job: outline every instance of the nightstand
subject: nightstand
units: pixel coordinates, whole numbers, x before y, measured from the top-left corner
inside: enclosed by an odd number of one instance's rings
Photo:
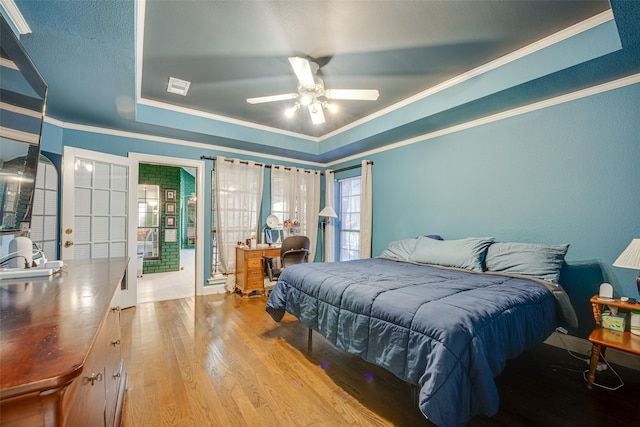
[[[593,314],[596,326],[590,335],[588,339],[592,344],[592,350],[589,371],[587,378],[587,388],[591,390],[599,360],[600,351],[604,355],[606,348],[611,347],[618,350],[640,355],[640,336],[634,335],[627,331],[624,332],[612,330],[600,327],[600,322],[603,309],[603,306],[618,307],[625,310],[636,310],[640,309],[640,304],[631,304],[627,302],[623,302],[618,299],[611,301],[600,300],[597,294],[590,299],[592,306]]]

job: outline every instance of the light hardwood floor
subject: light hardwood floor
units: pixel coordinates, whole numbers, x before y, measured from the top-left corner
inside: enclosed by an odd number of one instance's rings
[[[125,399],[123,426],[320,426],[433,426],[419,411],[410,405],[411,387],[389,373],[335,348],[318,334],[313,333],[313,348],[307,352],[307,329],[291,316],[286,315],[282,323],[275,323],[265,311],[266,297],[243,299],[232,294],[193,297],[148,303],[122,311],[122,346],[130,384]],[[569,356],[565,350],[543,344],[507,362],[504,372],[496,378],[500,399],[500,410],[494,417],[476,416],[467,425],[478,427],[515,426],[585,426],[640,425],[640,372],[616,366],[626,385],[618,391],[598,389],[587,391],[583,377],[586,364]],[[620,381],[608,370],[598,374],[597,381],[613,387]]]
[[[387,372],[336,349],[315,333],[312,352],[307,354],[307,329],[288,314],[281,324],[274,322],[265,311],[266,298],[241,299],[236,295],[213,295],[142,304],[137,307],[122,311],[123,348],[129,380],[123,418],[123,426],[258,426],[415,425],[431,425],[418,410],[410,406],[411,387]]]

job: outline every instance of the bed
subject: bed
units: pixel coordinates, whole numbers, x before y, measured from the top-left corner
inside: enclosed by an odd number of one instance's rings
[[[557,254],[541,254],[536,245],[534,252],[518,252],[516,258],[504,259],[505,248],[488,249],[496,242],[486,238],[472,238],[441,242],[425,237],[392,242],[378,258],[345,262],[297,264],[284,270],[268,299],[267,311],[278,323],[287,311],[305,325],[326,337],[333,345],[388,370],[401,379],[419,387],[418,407],[428,419],[440,426],[461,426],[477,414],[494,415],[498,410],[499,398],[494,379],[503,369],[507,359],[515,357],[528,348],[539,345],[560,325],[577,326],[576,316],[563,289],[556,283],[559,272]],[[522,265],[521,259],[537,258],[554,267]],[[555,276],[545,276],[550,270]],[[507,248],[507,255],[514,251]]]

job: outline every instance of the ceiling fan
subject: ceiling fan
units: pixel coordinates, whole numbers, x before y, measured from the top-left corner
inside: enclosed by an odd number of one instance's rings
[[[284,112],[287,117],[291,117],[300,107],[307,107],[313,124],[320,124],[325,123],[324,108],[332,112],[337,111],[337,106],[328,100],[358,100],[375,101],[379,96],[378,90],[372,89],[325,89],[323,80],[315,76],[320,66],[316,63],[300,57],[290,57],[288,59],[299,82],[296,93],[292,93],[252,98],[247,99],[247,103],[254,104],[296,99],[295,104]]]

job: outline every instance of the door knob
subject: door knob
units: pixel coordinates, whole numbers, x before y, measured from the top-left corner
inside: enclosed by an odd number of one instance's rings
[[[65,234],[70,234],[72,233],[72,229],[71,228],[67,228],[66,230],[65,228]]]
[[[73,241],[67,240],[69,241],[66,241],[64,245],[65,247],[69,247],[73,246],[74,242],[73,244]]]

